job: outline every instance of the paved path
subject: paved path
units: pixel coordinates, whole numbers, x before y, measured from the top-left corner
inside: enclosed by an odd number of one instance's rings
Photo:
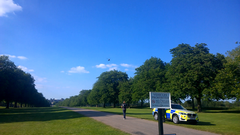
[[[132,117],[128,117],[126,118],[128,119],[124,120],[122,115],[120,115],[109,113],[91,110],[78,108],[64,107],[64,108],[72,110],[88,117],[92,118],[105,124],[121,130],[125,132],[129,133],[133,135],[157,135],[158,133],[158,122],[150,121],[142,119]],[[202,131],[196,130],[178,126],[171,125],[163,123],[164,133],[165,135],[167,134],[186,135],[218,135],[213,133]]]

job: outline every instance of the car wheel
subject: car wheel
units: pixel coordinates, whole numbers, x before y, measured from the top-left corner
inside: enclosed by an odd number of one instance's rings
[[[158,114],[156,112],[154,115],[154,119],[157,120],[158,120]]]
[[[173,115],[173,123],[178,124],[179,123],[179,119],[177,115]]]

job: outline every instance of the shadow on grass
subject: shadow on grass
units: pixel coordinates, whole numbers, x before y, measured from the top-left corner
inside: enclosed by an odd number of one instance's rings
[[[83,115],[77,114],[73,112],[62,108],[53,107],[50,107],[46,108],[29,108],[11,109],[0,109],[0,124],[5,123],[19,122],[32,121],[46,121],[57,120],[70,119],[75,118],[84,117]]]
[[[215,111],[209,110],[205,110],[204,113],[240,113],[240,110],[221,110]]]
[[[209,122],[199,121],[196,125],[202,126],[201,125],[207,126],[205,125],[210,126],[216,126],[216,124],[212,124]],[[178,123],[183,125],[186,124],[191,124],[191,122],[182,122]],[[194,124],[193,123],[193,125],[194,125]]]
[[[150,113],[131,113],[127,111],[126,110],[126,114],[129,115],[153,115]],[[122,112],[112,112],[108,111],[110,112],[106,111],[101,111],[103,112],[116,114],[121,115],[124,113]]]
[[[215,107],[217,108],[211,107],[206,108],[208,107],[206,107],[201,110],[203,111],[198,113],[240,113],[240,109],[232,108],[228,109],[230,108],[219,108]],[[196,109],[187,109],[195,112],[198,110]]]
[[[209,122],[204,122],[200,121],[196,124],[198,125],[202,125],[215,126],[217,124],[212,124]]]

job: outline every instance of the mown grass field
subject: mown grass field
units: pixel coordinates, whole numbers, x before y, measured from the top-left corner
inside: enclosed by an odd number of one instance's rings
[[[15,108],[6,109],[0,106],[0,135],[60,135],[58,134],[65,135],[69,134],[74,135],[94,135],[98,134],[107,135],[124,135],[128,134],[118,130],[106,125],[84,116],[72,111],[61,108],[56,107],[40,108],[21,108],[13,109]]]
[[[205,131],[222,134],[225,135],[240,135],[240,110],[238,109],[232,109],[230,110],[203,110],[203,112],[199,113],[198,114],[198,115],[200,119],[199,123],[196,125],[192,125],[188,123],[184,122],[183,122],[179,124],[175,124],[171,121],[167,121],[164,123],[180,126],[191,128],[199,130]],[[139,118],[144,119],[155,121],[151,113],[152,113],[152,109],[148,108],[129,108],[131,109],[127,109],[127,116],[135,117]],[[121,115],[122,115],[122,111],[121,108],[116,108],[88,107],[80,107],[82,108],[95,110],[114,113]]]

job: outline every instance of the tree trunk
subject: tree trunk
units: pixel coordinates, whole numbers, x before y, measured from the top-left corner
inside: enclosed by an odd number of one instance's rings
[[[105,108],[105,103],[103,103],[103,108]]]
[[[194,101],[194,97],[192,97],[192,109],[195,109]]]
[[[143,107],[143,100],[141,100],[141,107]]]
[[[14,108],[17,108],[17,102],[14,102]]]
[[[21,103],[20,107],[21,105],[21,109],[23,104]]]
[[[6,101],[6,109],[9,109],[9,103],[10,105],[9,101]]]
[[[197,100],[197,105],[198,103],[197,109],[198,107],[198,112],[202,112],[202,111],[201,98],[196,98]]]

